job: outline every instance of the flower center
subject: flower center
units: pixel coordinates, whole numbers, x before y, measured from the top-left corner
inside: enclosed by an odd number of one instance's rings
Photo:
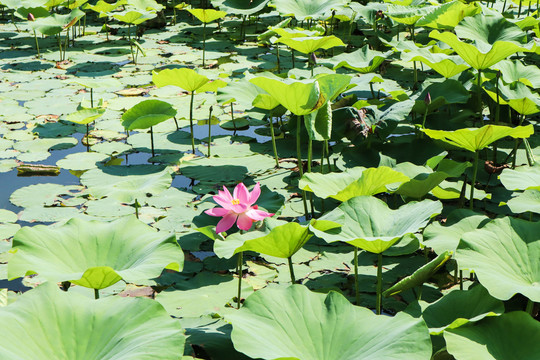
[[[240,200],[238,199],[235,199],[231,200],[231,203],[234,205],[238,205],[240,204]]]

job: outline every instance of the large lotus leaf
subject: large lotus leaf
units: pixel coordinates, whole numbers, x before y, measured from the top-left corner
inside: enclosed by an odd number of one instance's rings
[[[324,199],[330,197],[340,201],[346,201],[357,196],[368,195],[374,195],[379,193],[388,191],[387,185],[394,184],[400,184],[411,179],[404,174],[385,166],[378,166],[380,167],[366,169],[362,167],[352,168],[343,173],[331,173],[327,174],[313,173],[306,173],[301,179],[299,183],[299,187],[304,190],[313,192],[319,197]]]
[[[481,284],[485,286],[493,297],[503,300],[508,300],[518,292],[536,302],[540,301],[540,254],[540,223],[531,222],[514,218],[506,217],[494,220],[482,228],[463,235],[456,252],[456,258],[461,268],[469,269],[475,273]]]
[[[82,190],[77,186],[66,186],[58,184],[46,183],[41,183],[18,188],[10,195],[10,202],[15,205],[23,208],[35,206],[43,207],[44,206],[50,206],[59,203],[63,196],[71,196],[76,195],[76,192]]]
[[[455,32],[459,38],[472,40],[482,53],[489,51],[489,46],[501,41],[509,42],[522,43],[526,40],[526,33],[518,26],[505,19],[503,16],[494,16],[479,14],[474,16],[464,18],[455,28]]]
[[[317,82],[319,84],[321,93],[326,101],[333,101],[340,95],[345,91],[357,85],[354,84],[350,84],[352,79],[351,76],[342,74],[336,74],[322,74],[316,76]]]
[[[338,46],[345,46],[342,40],[337,37],[333,35],[328,36],[312,37],[284,37],[279,39],[278,42],[282,43],[288,46],[293,49],[305,54],[310,54],[320,49],[327,49],[332,48]]]
[[[157,16],[155,12],[140,11],[136,10],[132,10],[129,8],[121,12],[114,12],[109,15],[122,22],[133,25],[138,25],[146,21],[154,18]]]
[[[130,166],[109,166],[96,169],[92,169],[84,173],[80,178],[81,184],[87,187],[90,194],[97,199],[107,196],[126,203],[132,203],[137,199],[142,205],[148,194],[157,195],[171,186],[172,178],[169,169],[162,166],[144,165],[134,165]]]
[[[244,108],[248,109],[252,107],[254,102],[258,95],[267,93],[254,84],[253,84],[244,78],[238,81],[228,83],[226,87],[218,89],[216,98],[219,103],[223,105],[226,105],[230,103],[240,103]]]
[[[177,86],[186,91],[191,92],[196,91],[206,84],[209,80],[206,76],[198,74],[195,70],[187,68],[180,68],[178,69],[166,69],[158,72],[154,71],[152,73],[152,80],[157,87],[161,87],[169,85]]]
[[[311,230],[318,236],[329,242],[343,241],[370,252],[377,253],[382,253],[406,235],[414,234],[427,225],[431,218],[442,211],[442,205],[439,201],[425,200],[418,202],[411,202],[395,210],[390,209],[383,201],[371,196],[358,196],[343,203],[335,209],[316,220],[310,226]]]
[[[230,14],[247,15],[252,15],[258,12],[264,8],[269,1],[270,0],[253,0],[249,2],[242,0],[223,0],[218,6],[225,11]]]
[[[523,126],[518,126],[513,128],[505,126],[493,125],[486,125],[481,128],[465,128],[452,131],[435,130],[425,129],[424,132],[431,138],[443,141],[450,144],[472,152],[480,150],[494,142],[502,138],[509,136],[515,138],[526,138],[533,134],[534,130],[533,125]]]
[[[283,16],[293,16],[300,21],[311,18],[319,18],[333,9],[340,9],[350,1],[348,0],[338,0],[329,2],[325,0],[273,0],[272,3],[278,12]]]
[[[481,8],[474,3],[466,4],[460,1],[452,1],[437,7],[426,14],[416,22],[416,26],[427,27],[437,29],[444,29],[451,30],[460,23],[465,17],[472,16],[481,12]]]
[[[174,234],[159,232],[139,221],[133,215],[110,222],[90,221],[73,218],[62,226],[54,227],[39,225],[32,227],[24,227],[16,233],[13,239],[13,249],[17,251],[10,260],[8,266],[8,277],[12,279],[35,273],[52,282],[70,281],[81,286],[97,289],[102,289],[110,286],[122,279],[127,282],[135,282],[158,277],[165,268],[180,271],[183,266],[183,253],[177,243]]]
[[[185,9],[189,12],[199,20],[204,23],[208,23],[224,17],[228,14],[224,11],[220,11],[212,9]]]
[[[341,67],[345,67],[363,73],[374,72],[384,61],[388,56],[392,54],[392,51],[385,52],[381,52],[369,49],[368,45],[365,46],[351,53],[343,53],[328,60],[332,65],[334,70]]]
[[[42,360],[58,360],[65,359],[76,360],[95,359],[106,360],[135,359],[148,360],[152,359],[163,360],[180,359],[184,349],[185,336],[178,321],[171,319],[160,304],[149,299],[141,298],[127,298],[112,296],[97,301],[79,294],[61,291],[54,283],[46,283],[24,294],[9,306],[0,308],[0,357],[5,360],[19,360],[23,359]]]
[[[150,11],[154,10],[156,11],[160,11],[163,9],[163,5],[161,5],[155,0],[129,0],[129,5],[134,7],[137,9],[144,11]]]
[[[517,214],[522,213],[529,212],[540,213],[540,190],[527,190],[513,198],[508,201],[506,205],[509,207],[512,212]]]
[[[89,9],[99,13],[107,13],[111,12],[120,6],[127,4],[128,0],[119,0],[114,3],[108,3],[103,0],[99,0],[95,5],[87,4],[84,7],[84,9]]]
[[[433,6],[406,6],[389,4],[387,8],[386,14],[392,19],[397,22],[410,26],[414,25],[425,15],[432,11],[437,7]]]
[[[502,80],[499,80],[498,91],[499,89],[499,96],[497,96],[497,88],[492,83],[483,88],[494,101],[498,100],[501,105],[508,105],[518,113],[524,115],[531,115],[540,112],[540,100],[537,94],[532,92],[524,83],[518,81],[507,85],[504,84]]]
[[[400,313],[394,317],[378,316],[368,309],[354,306],[342,295],[333,291],[328,294],[315,293],[300,285],[293,285],[287,288],[266,288],[256,292],[246,299],[243,307],[237,312],[230,312],[225,318],[233,324],[232,338],[235,348],[253,358],[267,359],[352,360],[362,359],[367,360],[383,359],[408,360],[428,360],[431,355],[431,343],[425,323],[406,314]]]
[[[419,61],[431,67],[432,69],[446,78],[449,78],[462,72],[470,67],[470,66],[463,61],[459,56],[452,56],[442,53],[433,53],[427,49],[423,48],[419,48],[412,51],[406,52],[402,52],[401,56],[404,61]]]
[[[255,77],[249,81],[261,88],[276,99],[282,105],[293,114],[300,116],[308,114],[315,110],[324,104],[320,103],[321,93],[318,82],[309,80],[304,81],[280,80],[276,78],[264,77]]]
[[[413,111],[419,114],[424,114],[426,111],[430,113],[445,105],[450,104],[459,103],[463,104],[467,102],[470,96],[469,92],[459,81],[452,79],[447,79],[442,82],[436,82],[429,84],[424,84],[417,96],[414,96],[415,104],[413,107]],[[428,105],[425,100],[428,94],[429,94],[431,101]]]
[[[35,30],[45,35],[50,36],[55,35],[74,24],[78,20],[84,16],[86,16],[84,12],[77,8],[73,10],[68,14],[62,15],[56,13],[46,17],[37,18],[35,22],[30,22],[30,26]]]
[[[266,226],[264,231],[251,231],[244,234],[235,233],[229,236],[225,239],[216,239],[214,243],[214,251],[219,257],[226,258],[231,258],[234,254],[244,251],[251,251],[280,258],[288,258],[295,254],[313,235],[309,230],[308,226],[303,226],[295,222],[286,223],[266,220],[265,222]]]
[[[426,227],[423,233],[423,241],[424,245],[433,249],[436,253],[440,254],[446,251],[455,252],[462,235],[467,232],[475,230],[481,227],[490,221],[488,217],[477,213],[467,209],[457,209],[449,214],[444,225],[437,222],[433,222]]]
[[[181,172],[184,176],[202,181],[210,181],[216,183],[225,183],[242,181],[247,175],[252,174],[261,173],[275,166],[275,161],[272,157],[258,154],[255,155],[242,157],[221,158],[217,157],[213,158],[199,158],[189,161],[183,161],[180,168]]]
[[[412,274],[402,279],[397,283],[382,293],[386,297],[395,295],[407,290],[417,287],[421,286],[430,279],[432,275],[440,269],[451,257],[452,253],[448,252],[444,252],[434,259],[417,270]]]
[[[122,126],[128,130],[141,129],[145,129],[149,128],[174,117],[177,112],[169,103],[158,100],[144,100],[131,108],[122,115]]]
[[[497,360],[536,359],[540,351],[540,344],[537,340],[540,336],[540,324],[528,314],[524,312],[519,311],[507,313],[498,317],[489,317],[475,324],[445,331],[444,336],[448,352],[454,356],[456,360]]]
[[[465,325],[469,323],[477,322],[489,316],[498,316],[504,313],[504,306],[503,302],[492,297],[482,285],[478,285],[468,290],[454,290],[432,303],[420,302],[423,317],[432,335],[437,335],[442,334],[444,330],[454,329]]]
[[[509,190],[540,190],[540,166],[536,165],[531,167],[528,166],[524,167],[519,167],[515,169],[504,169],[499,177],[504,187]]]
[[[63,159],[57,161],[57,165],[63,169],[73,170],[80,171],[92,169],[98,167],[98,163],[101,163],[110,158],[109,156],[101,153],[93,152],[82,152],[80,153],[73,153],[68,155]]]
[[[311,113],[304,116],[304,123],[310,139],[318,141],[328,140],[331,138],[332,124],[332,109],[331,102],[327,101],[322,107]],[[271,106],[275,104],[269,103],[267,104]],[[266,96],[268,97],[274,99],[270,96]]]
[[[21,7],[26,8],[40,7],[45,6],[48,0],[2,0],[2,5],[6,6],[9,9],[16,10]]]
[[[517,60],[504,60],[499,62],[491,68],[500,70],[502,75],[502,79],[507,83],[511,83],[519,81],[535,89],[540,88],[540,70],[537,66],[533,65],[524,65],[521,61]]]
[[[85,109],[79,110],[66,116],[66,120],[79,124],[88,124],[102,116],[105,113],[106,109],[100,108],[92,108],[90,109]]]

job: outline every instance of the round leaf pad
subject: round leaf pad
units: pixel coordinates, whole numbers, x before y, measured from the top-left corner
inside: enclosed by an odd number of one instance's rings
[[[112,285],[122,279],[128,283],[158,277],[164,268],[180,271],[183,266],[183,254],[173,234],[158,232],[138,220],[132,215],[112,222],[86,221],[75,218],[56,228],[39,225],[34,227],[25,227],[15,234],[12,245],[16,252],[8,264],[8,276],[12,279],[35,273],[53,282],[68,281],[90,288],[102,289]]]
[[[5,360],[19,360],[23,359],[42,360],[86,360],[90,359],[111,360],[129,359],[146,360],[165,360],[180,359],[183,352],[185,339],[181,327],[177,321],[171,319],[159,303],[146,298],[125,298],[113,296],[96,301],[76,293],[67,293],[60,290],[52,283],[46,283],[22,295],[15,303],[0,309],[0,359]]]
[[[353,306],[343,295],[332,291],[328,294],[313,293],[301,285],[293,285],[287,288],[267,288],[260,290],[249,296],[240,310],[225,316],[233,325],[232,338],[235,348],[253,358],[270,359],[349,360],[378,360],[382,359],[405,360],[429,360],[431,355],[431,343],[426,325],[423,320],[414,318],[401,312],[394,317],[376,316],[370,309]]]
[[[122,124],[127,130],[142,129],[146,129],[158,124],[175,116],[177,112],[169,103],[158,100],[146,100],[139,103],[124,113],[122,117]]]

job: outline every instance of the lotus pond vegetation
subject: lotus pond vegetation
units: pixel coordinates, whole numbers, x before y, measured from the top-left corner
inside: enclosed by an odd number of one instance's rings
[[[536,135],[540,117],[540,8],[537,0],[380,0],[0,0],[0,360],[252,360],[540,360],[540,138]]]

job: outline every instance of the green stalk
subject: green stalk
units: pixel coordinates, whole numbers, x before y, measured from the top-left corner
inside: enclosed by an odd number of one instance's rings
[[[292,68],[295,68],[295,56],[294,49],[291,48],[292,64]]]
[[[236,134],[237,130],[234,116],[234,109],[233,104],[235,103],[231,102],[230,104],[231,110],[231,119],[233,126],[234,130],[234,134]]]
[[[423,131],[425,128],[425,124],[427,116],[428,110],[428,106],[426,106],[426,109],[423,115],[422,128]],[[425,132],[421,131],[420,136],[421,139],[425,138],[424,137],[424,133]]]
[[[173,5],[173,25],[176,25],[176,1],[174,0],[172,1]]]
[[[62,61],[62,47],[61,43],[60,34],[57,34],[58,43],[59,49],[59,60]]]
[[[99,291],[98,289],[94,289],[94,295],[96,300],[99,299],[100,295],[99,297]]]
[[[89,152],[89,123],[87,123],[86,126],[86,139],[87,145],[86,143],[87,152]]]
[[[193,114],[194,96],[194,91],[191,92],[190,109],[190,128],[191,136],[192,152],[194,155],[195,151],[194,139],[193,128]]]
[[[377,276],[377,288],[376,309],[376,314],[379,315],[381,314],[382,304],[382,262],[383,258],[382,253],[378,254]]]
[[[280,60],[279,45],[278,43],[274,44],[276,45],[276,49],[277,65],[277,72],[280,73]]]
[[[90,94],[91,100],[90,98],[91,102],[91,108],[95,107],[93,105],[93,88],[90,88]]]
[[[300,178],[304,177],[303,176],[303,166],[301,150],[301,118],[298,116],[296,116],[297,124],[297,140],[296,138],[297,156],[298,166]],[[305,191],[302,190],[302,198],[304,209],[306,220],[308,216],[308,211],[306,199],[306,195]]]
[[[358,276],[358,249],[355,245],[354,248],[354,265],[355,285],[355,302],[357,306],[360,306],[359,285],[358,282],[359,281]]]
[[[206,33],[206,23],[203,23],[203,62],[202,66],[205,67],[205,51]]]
[[[296,282],[294,271],[292,260],[292,258],[290,257],[288,257],[288,262],[290,274],[292,284],[295,284]]]
[[[155,155],[154,150],[154,144],[153,131],[153,127],[150,127],[151,146],[151,149],[152,157],[156,156]]]
[[[271,134],[273,151],[276,163],[276,168],[279,168],[279,158],[278,156],[276,143],[274,130],[272,118],[270,114],[268,116],[270,126],[270,130]]]
[[[527,304],[526,309],[525,311],[532,316],[533,316],[534,304],[534,302],[529,299],[528,300]]]
[[[238,282],[237,301],[237,309],[239,309],[241,304],[241,288],[242,274],[243,256],[243,252],[239,252],[238,255],[238,265],[237,263],[238,271]]]
[[[40,52],[38,40],[37,35],[35,30],[32,32],[34,33],[34,37],[36,45],[37,55],[38,59],[40,56]]]
[[[209,109],[208,129],[208,157],[212,156],[211,155],[211,124],[213,107],[211,105]]]
[[[481,122],[482,120],[482,103],[481,94],[482,96],[481,90],[482,92],[481,83],[481,71],[482,70],[478,69],[477,89],[477,99],[479,110],[479,117]]]
[[[496,126],[499,122],[500,116],[500,103],[499,86],[499,82],[500,72],[498,72],[496,84],[496,92],[497,92],[495,117],[494,121]],[[495,166],[497,163],[497,142],[493,142],[493,162]]]
[[[516,138],[514,144],[512,165],[512,169],[515,169],[517,154],[517,152],[519,144],[520,139]],[[520,114],[520,117],[519,126],[521,126],[524,120],[524,114]]]
[[[518,13],[518,17],[520,16],[521,12],[522,4],[522,0],[519,1]]]
[[[131,24],[128,24],[128,40],[130,45],[130,49],[132,57],[134,64],[136,64],[136,61],[135,56],[133,50],[133,45],[131,39]]]
[[[475,153],[473,168],[473,175],[471,183],[470,196],[469,208],[472,210],[473,209],[474,195],[474,188],[476,180],[478,167],[479,153],[478,149]]]

